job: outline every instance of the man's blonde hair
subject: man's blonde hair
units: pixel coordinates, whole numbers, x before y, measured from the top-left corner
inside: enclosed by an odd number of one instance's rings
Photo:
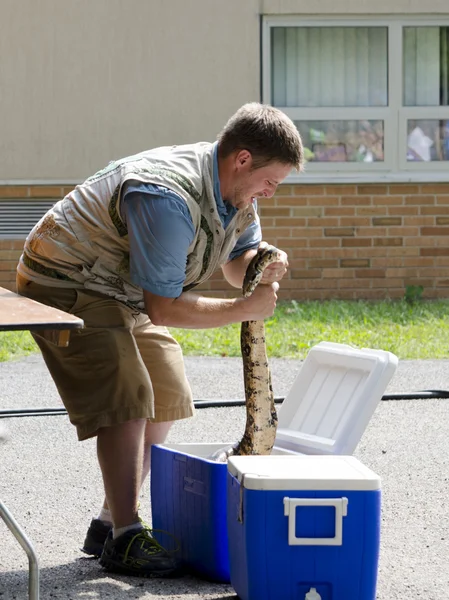
[[[277,162],[291,166],[299,171],[303,170],[304,155],[301,137],[295,125],[287,115],[278,109],[269,105],[252,102],[244,105],[231,117],[218,136],[218,150],[220,158],[225,158],[236,151],[246,150],[251,153],[253,160],[253,168],[260,168],[272,162]]]

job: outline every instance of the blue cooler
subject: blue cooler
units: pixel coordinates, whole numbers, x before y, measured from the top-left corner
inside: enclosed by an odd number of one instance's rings
[[[172,550],[178,549],[176,555],[187,569],[208,580],[226,583],[230,582],[228,542],[226,519],[226,486],[227,464],[206,460],[214,451],[222,448],[223,444],[210,445],[204,444],[185,444],[183,445],[156,445],[152,447],[151,468],[151,482],[152,524],[154,529],[169,532],[171,537],[157,531],[153,534],[165,548]]]
[[[303,465],[315,455],[351,455],[359,441],[397,366],[397,356],[381,350],[357,349],[341,344],[322,342],[311,349],[279,411],[279,421],[275,444],[271,457],[235,457],[260,460],[271,466],[271,458],[275,457],[278,466],[298,464],[290,461],[292,456]],[[220,582],[230,582],[230,545],[235,546],[234,528],[228,537],[226,496],[227,484],[227,465],[209,460],[209,456],[218,449],[232,445],[235,441],[228,444],[208,444],[200,443],[155,445],[152,450],[151,469],[151,496],[153,528],[170,533],[172,537],[156,532],[157,539],[170,550],[180,546],[177,555],[189,570],[207,579]],[[338,493],[340,487],[326,488],[326,493]],[[328,507],[324,509],[307,509],[318,511],[320,515],[333,509]],[[364,535],[365,521],[360,521],[360,535]],[[361,494],[357,488],[350,492]],[[306,600],[319,600],[311,596]],[[312,495],[314,490],[304,490]],[[258,548],[262,552],[269,549]],[[265,563],[259,567],[265,569]],[[349,597],[341,600],[353,600]]]
[[[380,536],[380,481],[378,476],[353,457],[341,456],[288,456],[253,457],[231,457],[228,463],[227,504],[231,583],[241,600],[375,600]]]

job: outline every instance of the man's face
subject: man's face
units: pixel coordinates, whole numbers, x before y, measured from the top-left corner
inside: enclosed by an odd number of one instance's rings
[[[259,198],[268,198],[273,196],[279,184],[285,179],[292,169],[291,165],[287,165],[277,162],[272,162],[265,166],[253,169],[252,164],[252,158],[250,153],[246,151],[242,151],[237,155],[234,167],[233,180],[233,184],[230,193],[223,199],[238,209],[245,208]]]

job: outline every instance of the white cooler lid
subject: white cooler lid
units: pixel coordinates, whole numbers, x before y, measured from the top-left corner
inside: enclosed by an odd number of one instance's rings
[[[233,456],[228,459],[228,472],[238,479],[243,488],[254,490],[335,490],[358,491],[379,490],[381,486],[380,477],[352,456],[306,456],[302,455],[272,456]]]
[[[310,350],[291,388],[279,410],[275,447],[306,454],[351,455],[361,438],[370,419],[398,365],[398,358],[388,351],[369,349],[357,349],[347,345],[327,342],[321,342]]]

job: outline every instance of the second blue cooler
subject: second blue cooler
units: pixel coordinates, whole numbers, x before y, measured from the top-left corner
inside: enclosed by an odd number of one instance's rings
[[[231,584],[241,600],[375,600],[380,537],[380,481],[378,476],[352,456],[288,456],[252,457],[230,457],[228,464],[227,507]]]

